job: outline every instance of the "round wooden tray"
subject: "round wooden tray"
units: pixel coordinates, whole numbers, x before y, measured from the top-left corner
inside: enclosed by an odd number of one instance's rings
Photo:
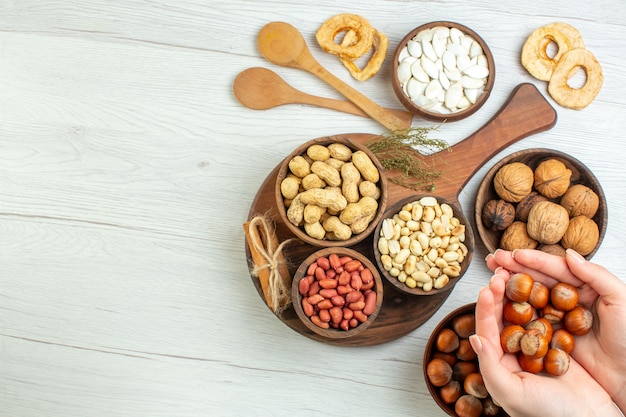
[[[499,112],[487,123],[472,135],[443,152],[423,157],[435,171],[443,171],[444,175],[435,181],[435,194],[457,203],[459,194],[472,175],[486,162],[502,149],[519,140],[532,134],[549,129],[556,123],[556,112],[532,84],[525,83],[519,85]],[[419,296],[401,293],[390,284],[384,283],[383,305],[375,322],[363,333],[347,339],[326,339],[309,330],[300,320],[291,306],[276,317],[297,332],[312,339],[334,345],[351,346],[368,346],[389,342],[410,333],[428,320],[441,306],[450,294],[452,290],[433,295]],[[274,193],[279,164],[265,179],[253,201],[249,213],[248,220],[258,215],[267,215],[274,221],[279,242],[295,237],[281,220],[277,210]],[[318,248],[302,242],[287,245],[283,252],[289,264],[289,271],[292,275],[304,259]],[[415,194],[415,191],[389,181],[388,201],[390,206],[405,197]],[[373,235],[351,247],[373,259]],[[343,134],[335,136],[363,144],[375,140],[377,136],[370,134]],[[249,270],[253,269],[250,251],[246,241],[245,248]],[[264,299],[258,279],[250,275],[260,297]],[[389,179],[398,176],[398,172],[384,172]],[[472,225],[467,223],[468,232],[473,233]]]

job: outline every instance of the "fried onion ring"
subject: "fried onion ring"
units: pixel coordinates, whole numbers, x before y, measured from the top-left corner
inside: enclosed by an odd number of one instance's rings
[[[373,40],[372,44],[373,52],[370,58],[364,67],[360,70],[354,59],[340,58],[341,61],[348,70],[353,78],[359,81],[364,81],[374,76],[380,69],[386,57],[389,42],[387,36],[375,29],[373,31]],[[348,46],[358,41],[357,34],[353,30],[349,30],[345,35],[341,44],[343,46]]]
[[[338,56],[343,59],[357,59],[365,54],[372,47],[374,29],[366,19],[358,15],[352,14],[338,14],[325,21],[316,33],[316,38],[321,48],[327,52]],[[357,39],[349,45],[345,46],[340,43],[334,42],[337,34],[351,30],[355,32]]]
[[[576,48],[568,51],[563,54],[555,68],[548,85],[548,92],[557,103],[565,107],[579,110],[585,107],[591,103],[599,92],[603,83],[603,77],[601,65],[599,63],[591,52],[582,48]],[[571,76],[577,72],[578,68],[582,68],[585,72],[586,76],[586,83],[580,88],[573,88],[568,85],[568,81]]]
[[[569,50],[577,48],[585,48],[582,36],[578,30],[569,24],[556,22],[539,28],[532,32],[525,42],[522,48],[521,60],[522,64],[531,75],[540,80],[545,81],[549,81],[556,66],[563,55]],[[558,49],[553,57],[550,57],[547,52],[547,48],[553,41]]]

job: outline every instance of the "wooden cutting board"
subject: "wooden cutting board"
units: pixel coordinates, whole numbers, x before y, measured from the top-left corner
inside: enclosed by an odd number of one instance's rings
[[[525,137],[552,128],[557,120],[556,112],[533,84],[525,83],[517,86],[499,112],[481,128],[467,138],[448,149],[422,158],[437,171],[443,171],[444,175],[434,181],[435,189],[434,195],[447,199],[458,204],[458,196],[474,173],[500,151]],[[346,346],[369,346],[392,341],[413,331],[429,319],[441,306],[453,290],[427,296],[418,296],[401,293],[389,284],[385,283],[382,309],[374,323],[363,333],[348,339],[325,339],[307,329],[291,307],[276,316],[295,331],[313,339],[330,344]],[[294,237],[278,215],[274,194],[275,185],[279,164],[271,172],[261,186],[251,205],[248,220],[260,214],[268,214],[275,223],[278,240],[282,241]],[[285,252],[291,275],[308,255],[318,248],[303,243],[286,246]],[[417,194],[413,191],[389,181],[388,206],[406,197]],[[375,134],[343,134],[337,135],[362,144],[377,139]],[[352,247],[373,259],[373,236]],[[258,280],[251,276],[260,297],[264,300]],[[250,252],[247,243],[245,248],[249,266],[251,270]],[[400,175],[396,172],[384,172],[389,179]],[[473,234],[473,227],[469,223],[465,225]]]

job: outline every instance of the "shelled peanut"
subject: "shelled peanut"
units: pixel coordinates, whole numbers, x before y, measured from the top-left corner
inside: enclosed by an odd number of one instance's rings
[[[427,292],[445,287],[451,279],[461,275],[461,264],[469,252],[465,244],[465,226],[455,215],[451,206],[445,203],[440,203],[435,197],[427,196],[404,205],[398,213],[382,221],[377,243],[378,252],[382,266],[386,272],[410,288],[420,288]]]
[[[551,288],[524,273],[514,273],[505,286],[507,301],[503,311],[504,327],[501,333],[501,344],[505,353],[517,355],[520,365],[525,371],[535,373],[544,372],[557,376],[564,374],[569,369],[570,353],[574,350],[575,336],[581,336],[589,332],[593,323],[593,315],[590,310],[580,304],[576,287],[560,281]]]
[[[332,143],[328,145],[316,144],[307,147],[306,152],[291,159],[288,164],[289,170],[285,178],[281,181],[280,188],[284,204],[287,209],[287,218],[293,225],[301,227],[311,238],[341,241],[350,239],[354,235],[363,232],[375,217],[378,210],[381,193],[380,184],[381,174],[366,152],[359,150],[355,151],[341,143]]]
[[[473,313],[464,313],[455,317],[435,334],[433,350],[427,363],[426,372],[429,381],[440,400],[453,410],[459,417],[474,416],[494,416],[499,414],[501,409],[493,400],[487,390],[480,373],[476,355],[469,342],[469,336],[475,333],[475,318]]]
[[[323,329],[335,328],[347,331],[365,322],[371,314],[376,310],[377,294],[374,287],[375,281],[371,270],[360,261],[349,256],[340,256],[336,254],[331,254],[327,257],[319,257],[309,265],[306,275],[298,282],[298,290],[302,297],[301,302],[303,312],[317,326]]]

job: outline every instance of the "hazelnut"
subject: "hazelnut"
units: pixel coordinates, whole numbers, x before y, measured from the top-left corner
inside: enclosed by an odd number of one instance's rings
[[[552,304],[556,309],[561,310],[565,312],[573,309],[578,303],[578,293],[577,289],[573,285],[563,282],[559,282],[553,286],[550,293],[550,300]]]
[[[547,201],[547,198],[535,191],[533,191],[519,202],[516,207],[516,215],[515,213],[516,220],[527,222],[528,214],[533,205],[541,201]]]
[[[440,387],[445,385],[452,380],[452,367],[445,361],[443,359],[435,358],[430,361],[427,366],[427,375],[431,383],[435,386]]]
[[[585,216],[581,215],[570,219],[568,226],[562,238],[561,243],[564,247],[573,249],[580,254],[584,256],[592,252],[595,248],[599,240],[599,229],[597,224],[591,219]]]
[[[529,194],[532,190],[534,179],[534,175],[532,169],[527,165],[521,162],[512,162],[501,167],[496,173],[493,181],[495,190],[499,197],[505,201],[517,203]]]
[[[479,372],[478,365],[476,361],[458,361],[453,367],[453,379],[463,381],[467,375],[475,372]]]
[[[485,227],[495,231],[505,230],[515,219],[515,207],[513,204],[501,199],[493,199],[486,203],[482,211],[482,221]]]
[[[578,305],[573,309],[565,314],[563,321],[565,328],[572,334],[576,336],[581,336],[587,334],[591,329],[593,322],[593,315],[591,311],[582,305]]]
[[[522,336],[520,340],[520,345],[522,354],[530,358],[537,358],[545,356],[549,348],[549,340],[537,329],[528,329]]]
[[[549,303],[550,293],[550,289],[546,285],[536,280],[533,284],[528,301],[534,308],[539,309],[543,309]]]
[[[546,372],[552,375],[559,376],[564,374],[568,370],[570,361],[570,357],[568,353],[560,349],[555,348],[551,348],[545,356],[544,361],[544,368]]]
[[[561,161],[556,159],[549,159],[544,161],[543,161],[535,168],[534,175],[534,186],[537,191],[548,198],[555,198],[564,194],[570,186],[570,180],[573,172]]]
[[[574,336],[570,332],[563,328],[559,328],[553,332],[552,338],[550,342],[550,348],[558,348],[570,353],[574,350],[575,344]]]
[[[501,407],[496,404],[494,400],[490,397],[489,397],[483,400],[483,415],[486,416],[496,416],[500,413]]]
[[[500,248],[507,250],[521,249],[526,248],[534,249],[538,246],[538,242],[534,239],[530,237],[527,231],[526,223],[518,221],[515,221],[505,230],[500,240]]]
[[[466,376],[463,383],[463,387],[466,393],[470,394],[478,398],[488,398],[488,393],[483,380],[482,375],[478,372],[472,373]]]
[[[439,392],[441,399],[447,404],[451,404],[455,402],[461,395],[462,391],[460,381],[452,380],[447,384],[442,387]]]
[[[526,302],[509,302],[504,306],[503,313],[504,317],[509,323],[513,324],[524,325],[531,321],[533,317],[534,310],[530,304]]]
[[[515,353],[519,352],[520,348],[520,340],[522,336],[525,332],[525,330],[521,325],[512,324],[504,327],[500,335],[500,340],[502,348],[505,353]]]
[[[474,314],[463,314],[465,315],[458,316],[453,319],[452,326],[455,332],[462,338],[469,338],[469,336],[475,333],[475,318]]]
[[[525,327],[526,330],[532,329],[536,329],[540,331],[548,340],[551,340],[553,333],[553,329],[552,325],[549,321],[544,318],[537,318],[528,323]]]
[[[531,209],[529,213],[527,225],[527,233],[533,239],[546,244],[553,244],[559,242],[567,230],[569,223],[569,216],[566,209],[558,204],[548,201],[543,201],[535,204]]]
[[[455,410],[456,414],[460,417],[479,417],[482,413],[483,409],[482,402],[477,398],[470,394],[464,394],[459,398],[455,404]]]
[[[445,353],[449,353],[455,351],[459,346],[459,338],[457,334],[452,330],[447,328],[443,328],[437,336],[436,342],[436,346],[438,350]]]
[[[459,342],[459,346],[456,351],[456,355],[458,359],[464,361],[468,361],[476,359],[477,355],[471,346],[469,339],[461,339]]]
[[[533,287],[534,282],[533,278],[529,275],[525,273],[514,273],[509,279],[506,284],[505,288],[505,292],[508,299],[515,302],[525,302],[529,300],[530,294]]]
[[[543,361],[544,363],[544,357],[535,358],[531,358],[525,355],[521,354],[518,357],[518,362],[524,371],[532,373],[537,374],[544,370]]]
[[[591,218],[595,215],[599,207],[599,197],[592,189],[582,184],[575,184],[566,191],[561,200],[560,203],[567,210],[570,217],[574,217],[581,215]]]

